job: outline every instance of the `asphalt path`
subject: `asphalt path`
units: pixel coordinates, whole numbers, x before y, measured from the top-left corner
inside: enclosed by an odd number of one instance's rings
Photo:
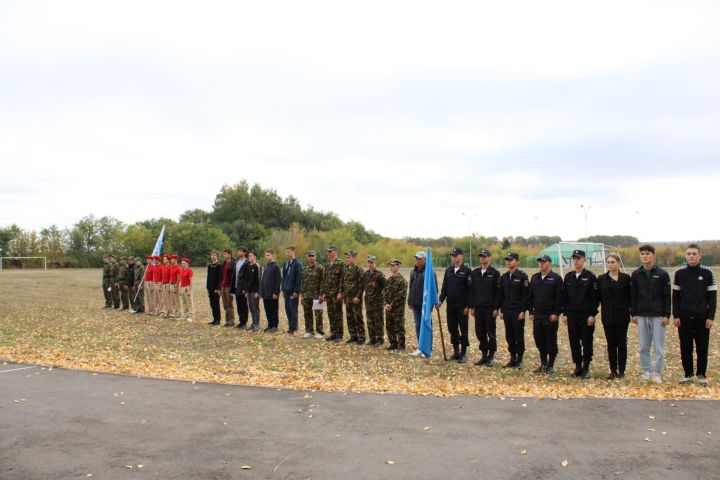
[[[566,478],[571,479],[720,479],[720,403],[711,400],[657,401],[609,399],[547,400],[528,398],[429,397],[389,394],[331,393],[161,380],[0,363],[0,480],[49,479],[363,479],[463,479],[467,478],[520,479]]]

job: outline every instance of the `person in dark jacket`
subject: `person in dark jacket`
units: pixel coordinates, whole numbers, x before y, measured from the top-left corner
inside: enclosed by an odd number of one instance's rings
[[[418,348],[409,355],[417,357],[423,355],[419,348],[419,338],[422,315],[422,310],[424,290],[424,280],[426,264],[426,252],[418,251],[415,255],[415,266],[410,273],[408,300],[408,305],[412,312],[415,325],[416,338],[418,342]],[[437,275],[435,284],[437,287]]]
[[[498,303],[500,310],[500,318],[504,321],[506,336],[510,358],[503,368],[514,368],[521,369],[523,365],[523,358],[525,349],[524,336],[524,329],[529,283],[528,274],[518,269],[519,261],[519,255],[515,253],[507,253],[505,259],[508,270],[501,276]]]
[[[206,286],[208,293],[209,301],[213,318],[209,325],[219,325],[221,320],[220,305],[220,280],[222,272],[222,265],[218,261],[218,251],[212,250],[210,256],[211,261],[207,268],[207,275]]]
[[[460,248],[454,248],[451,253],[453,265],[447,268],[445,272],[437,307],[438,311],[446,299],[447,301],[447,323],[454,352],[450,359],[462,363],[466,363],[466,352],[469,345],[468,334],[468,316],[471,304],[471,270],[463,264],[464,256],[464,250]]]
[[[491,265],[491,252],[487,250],[481,250],[479,254],[480,266],[473,270],[471,278],[473,315],[475,319],[475,329],[482,357],[474,364],[479,366],[485,365],[491,368],[494,364],[494,355],[497,350],[496,319],[498,312],[498,301],[500,286],[500,272]]]
[[[562,277],[552,271],[552,259],[547,255],[542,255],[538,259],[540,271],[534,274],[530,280],[528,299],[528,308],[530,320],[533,324],[533,334],[535,342],[540,354],[541,364],[533,373],[544,373],[549,375],[554,373],[554,364],[558,353],[557,336],[559,318],[562,312],[562,290],[563,282]]]
[[[637,325],[640,354],[644,380],[651,380],[657,383],[661,383],[664,364],[664,349],[666,330],[671,312],[671,281],[668,273],[655,265],[655,248],[651,245],[643,245],[639,248],[642,265],[631,274],[631,308],[632,322]],[[655,365],[653,366],[651,349],[654,345]]]
[[[631,281],[630,275],[619,271],[620,263],[620,256],[615,253],[609,253],[606,258],[607,272],[598,276],[598,285],[599,299],[601,306],[601,318],[606,339],[610,371],[607,377],[608,380],[624,377],[627,360],[627,332],[630,321]]]
[[[279,324],[279,297],[281,285],[281,270],[274,258],[274,252],[271,248],[265,251],[266,264],[260,282],[259,291],[259,295],[263,300],[263,304],[268,324],[264,331],[267,332],[276,332]]]
[[[287,334],[294,335],[298,329],[299,296],[302,285],[302,265],[296,257],[294,246],[289,246],[286,250],[287,260],[283,266],[282,275],[281,289],[283,293],[286,315],[288,319],[289,327]]]
[[[243,276],[246,274],[248,263],[247,259],[248,249],[244,246],[240,246],[236,249],[235,272],[235,297],[238,316],[238,321],[237,328],[247,330],[248,328],[248,308],[247,299],[242,287],[245,281]]]
[[[590,378],[590,366],[593,355],[593,341],[595,326],[595,319],[598,310],[597,277],[590,271],[585,268],[585,252],[581,250],[574,250],[572,256],[574,271],[568,272],[565,276],[563,284],[563,311],[568,331],[573,361],[575,365],[573,376],[585,379]]]
[[[222,254],[224,261],[221,271],[220,284],[220,296],[225,314],[225,327],[234,327],[234,296],[236,288],[235,279],[235,262],[230,249],[225,249]]]
[[[672,299],[674,323],[678,330],[680,341],[681,356],[684,374],[679,382],[684,384],[692,381],[693,373],[693,343],[695,344],[697,359],[697,367],[696,374],[698,383],[703,386],[707,384],[706,375],[710,330],[713,325],[717,304],[717,285],[712,271],[700,264],[701,252],[698,244],[690,244],[685,251],[687,264],[677,270],[674,277]]]
[[[242,289],[246,298],[249,311],[252,321],[252,326],[247,329],[257,331],[259,328],[259,300],[260,268],[256,261],[256,252],[252,251],[248,253],[246,272],[243,277]]]

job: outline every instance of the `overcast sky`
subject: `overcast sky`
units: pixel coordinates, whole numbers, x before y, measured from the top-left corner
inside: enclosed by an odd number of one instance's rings
[[[388,236],[503,235],[557,234],[570,241],[585,234],[583,205],[588,206],[589,234],[631,234],[646,240],[720,239],[717,211],[720,165],[720,7],[717,2],[389,2],[377,2],[66,2],[0,1],[0,226],[16,223],[24,227],[69,226],[87,214],[114,216],[127,223],[160,215],[175,218],[187,208],[209,208],[222,184],[248,179],[321,210],[330,210]]]

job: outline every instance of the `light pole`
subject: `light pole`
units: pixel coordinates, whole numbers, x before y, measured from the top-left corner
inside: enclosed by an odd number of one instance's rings
[[[472,268],[472,238],[474,238],[474,236],[472,232],[472,217],[477,217],[477,215],[468,213],[462,212],[462,215],[467,217],[468,219],[468,227],[471,239],[469,241],[469,263],[471,270]]]
[[[588,211],[592,208],[589,206],[585,206],[581,204],[580,207],[582,208],[584,212],[585,232],[586,242],[587,240],[589,235],[588,234]]]

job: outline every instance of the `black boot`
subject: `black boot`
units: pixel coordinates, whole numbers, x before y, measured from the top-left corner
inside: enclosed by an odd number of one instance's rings
[[[544,373],[547,365],[547,354],[541,352],[540,357],[541,361],[541,365],[535,369],[534,368],[533,373],[537,374]]]
[[[488,367],[493,367],[495,363],[494,358],[494,352],[490,352],[488,355],[487,360],[485,365]]]
[[[453,355],[448,359],[451,360],[458,360],[460,355],[459,354],[459,346],[457,345],[453,345]]]
[[[460,355],[457,361],[459,362],[457,363],[466,363],[467,360],[466,357],[467,348],[464,344],[461,348]]]
[[[511,356],[509,361],[504,366],[503,364],[503,368],[515,368],[516,366],[516,355],[515,353],[511,353]]]
[[[474,365],[478,365],[479,366],[483,365],[487,363],[487,355],[486,351],[482,351],[481,353],[482,355],[481,359],[475,362],[474,361]]]
[[[582,373],[582,365],[583,364],[579,363],[574,364],[576,365],[575,370],[574,370],[572,375],[575,377],[580,377]]]
[[[520,369],[524,368],[523,367],[523,354],[521,353],[517,355],[516,360],[515,368]]]
[[[550,355],[549,358],[548,362],[546,366],[545,371],[544,373],[550,375],[554,373],[555,372],[554,367],[554,366],[556,355]]]
[[[589,369],[590,367],[590,361],[586,362],[584,362],[581,374],[582,379],[590,379],[591,377]]]

